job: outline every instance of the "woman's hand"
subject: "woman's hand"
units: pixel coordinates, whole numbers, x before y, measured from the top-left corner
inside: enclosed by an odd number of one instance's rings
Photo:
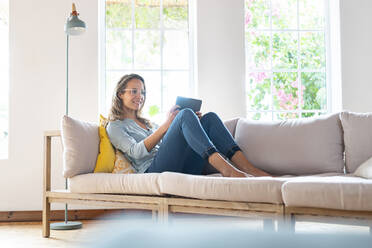
[[[166,132],[176,116],[180,110],[179,111],[180,106],[176,105],[174,105],[169,111],[167,114],[167,118],[166,120],[161,126],[163,129],[164,133]]]
[[[202,113],[199,111],[198,110],[195,114],[198,116],[199,120],[202,118]]]

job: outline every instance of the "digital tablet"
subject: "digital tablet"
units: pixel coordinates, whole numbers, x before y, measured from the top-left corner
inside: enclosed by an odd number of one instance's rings
[[[178,96],[176,100],[176,105],[179,105],[180,107],[180,109],[189,108],[193,110],[195,112],[200,111],[202,102],[202,100],[190,98]]]

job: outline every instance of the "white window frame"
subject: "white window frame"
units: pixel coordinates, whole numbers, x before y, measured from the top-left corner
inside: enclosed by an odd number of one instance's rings
[[[270,2],[270,29],[247,29],[250,30],[254,30],[258,32],[270,32],[270,64],[272,69],[272,48],[273,32],[297,32],[297,69],[286,69],[280,70],[276,69],[266,70],[254,70],[246,68],[246,74],[253,72],[263,72],[270,73],[270,87],[271,97],[270,110],[251,110],[246,99],[246,104],[247,108],[246,112],[248,116],[249,113],[271,113],[271,119],[274,120],[274,115],[278,113],[293,113],[298,114],[299,118],[297,119],[302,119],[302,113],[325,113],[323,114],[339,111],[341,107],[341,102],[339,92],[341,87],[340,76],[335,75],[340,73],[340,66],[336,60],[339,55],[339,46],[335,48],[331,49],[331,43],[334,44],[339,40],[339,33],[334,31],[333,37],[330,37],[331,26],[332,24],[332,28],[339,28],[337,23],[331,23],[331,18],[339,18],[337,13],[332,13],[333,17],[330,17],[330,13],[331,9],[329,0],[323,0],[324,6],[324,25],[323,29],[299,29],[299,1],[297,0],[297,29],[272,29],[272,20],[271,15],[272,10],[271,1]],[[321,72],[325,73],[327,97],[327,106],[325,110],[303,110],[301,104],[301,89],[302,85],[301,72]],[[273,88],[274,83],[273,74],[277,72],[297,72],[298,83],[299,82],[297,95],[299,100],[298,109],[294,110],[277,110],[273,109],[273,103],[274,99]],[[304,33],[307,32],[324,32],[325,62],[325,69],[313,69],[309,70],[300,68],[300,33]],[[330,67],[331,61],[336,62],[333,68]],[[248,82],[245,82],[246,88],[248,87]],[[335,92],[334,88],[339,90],[335,93]],[[338,0],[333,1],[338,3]],[[332,3],[334,8],[335,3]],[[246,97],[248,92],[245,93]],[[339,98],[336,101],[335,98]]]
[[[187,95],[194,97],[196,94],[196,90],[194,70],[194,57],[195,45],[194,47],[195,23],[194,19],[195,11],[195,0],[188,0],[188,28],[186,29],[164,28],[163,21],[163,0],[160,0],[160,28],[135,28],[135,12],[133,11],[135,8],[135,0],[132,0],[132,23],[130,28],[121,28],[121,30],[130,31],[132,32],[132,58],[134,58],[134,34],[136,30],[155,31],[160,31],[160,54],[161,58],[160,69],[140,69],[134,67],[134,59],[132,59],[132,65],[130,69],[114,70],[109,71],[122,71],[123,75],[131,70],[136,72],[157,71],[161,73],[161,88],[163,89],[163,76],[164,72],[189,72],[189,86],[188,84],[189,91]],[[163,37],[164,31],[169,31],[175,30],[180,31],[188,31],[188,37],[189,53],[188,51],[189,60],[188,69],[163,69]],[[99,35],[100,33],[99,42],[99,85],[99,113],[102,113],[107,116],[109,110],[109,106],[106,106],[106,71],[107,73],[106,63],[106,0],[99,0]],[[161,101],[160,112],[163,113],[167,111],[163,105],[163,91],[161,93]]]

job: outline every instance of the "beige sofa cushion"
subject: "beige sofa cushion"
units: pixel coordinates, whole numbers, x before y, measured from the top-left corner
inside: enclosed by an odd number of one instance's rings
[[[341,112],[340,117],[341,121],[344,132],[345,154],[346,170],[350,173],[354,172],[360,165],[372,156],[372,113],[363,113]]]
[[[219,177],[203,176],[189,175],[171,172],[162,172],[159,179],[159,184],[161,192],[165,194],[201,199],[234,201],[245,202],[274,203],[282,203],[281,188],[282,184],[288,179],[282,178],[261,177],[239,178],[231,178]]]
[[[282,188],[283,198],[285,205],[291,207],[308,207],[334,209],[344,210],[367,211],[372,211],[372,180],[369,180],[357,177],[349,176],[334,176],[332,177],[306,177],[296,178],[285,183]]]
[[[90,174],[78,175],[69,179],[69,188],[71,192],[76,193],[103,193],[126,194],[156,195],[161,195],[158,184],[159,173],[133,174],[123,174],[101,173],[88,173]]]
[[[99,144],[100,142],[98,125],[93,123],[86,122],[77,120],[67,116],[64,116],[61,124],[63,149],[63,173],[64,177],[69,178],[81,174],[89,173],[93,172],[95,167],[96,163],[97,156],[99,152]]]
[[[240,119],[237,124],[235,136],[236,141],[252,164],[270,173],[281,175],[285,174],[298,175],[318,174],[320,173],[335,172],[342,173],[344,165],[343,158],[343,141],[341,125],[338,114],[334,114],[315,118],[296,120],[291,120],[276,122],[250,121],[246,119]]]

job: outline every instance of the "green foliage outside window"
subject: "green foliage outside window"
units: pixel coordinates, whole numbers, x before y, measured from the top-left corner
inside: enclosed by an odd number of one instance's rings
[[[316,112],[327,112],[327,96],[325,66],[325,43],[323,22],[323,0],[245,0],[246,49],[247,85],[247,98],[249,111],[274,111],[274,119],[300,118],[296,112],[302,110],[315,111],[302,113],[301,117],[312,117]],[[254,119],[260,119],[263,115],[258,112],[250,117]],[[299,6],[299,11],[297,14],[297,1]],[[296,22],[298,18],[300,23]]]

